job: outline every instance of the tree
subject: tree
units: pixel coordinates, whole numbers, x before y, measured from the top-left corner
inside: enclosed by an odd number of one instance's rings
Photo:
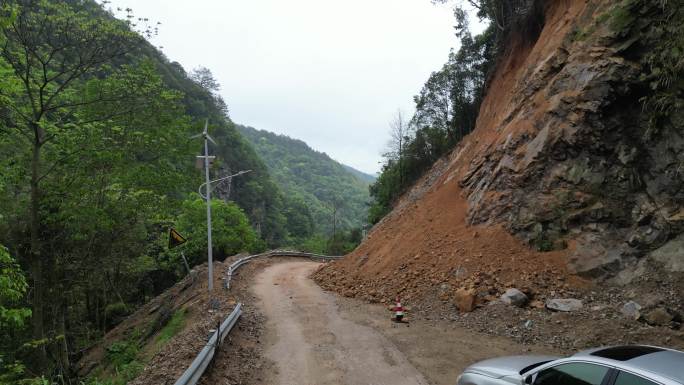
[[[314,232],[314,222],[309,208],[303,198],[298,196],[294,196],[287,200],[284,214],[287,219],[287,227],[290,235],[297,239],[304,239],[310,237]]]
[[[203,88],[213,94],[219,91],[221,87],[217,80],[216,81],[211,70],[205,67],[201,66],[200,67],[193,69],[190,74],[190,78]]]
[[[219,156],[228,168],[253,170],[233,191],[237,203],[250,210],[263,206],[264,235],[277,245],[286,237],[281,197],[261,162],[232,126],[214,97],[142,39],[90,1],[69,1],[65,2],[14,0],[0,4],[0,208],[0,240],[28,271],[30,288],[21,301],[32,307],[31,328],[12,335],[12,343],[25,347],[18,358],[27,364],[27,372],[43,374],[55,381],[72,377],[72,360],[118,322],[111,310],[117,308],[129,311],[173,284],[178,277],[173,253],[166,250],[166,229],[177,219],[189,191],[194,191],[200,182],[199,174],[190,171],[197,144],[187,138],[200,129],[192,123],[208,116],[217,125],[215,138],[222,148]]]
[[[181,95],[166,88],[151,59],[133,58],[144,41],[122,23],[103,15],[99,7],[89,2],[26,1],[10,1],[4,13],[17,15],[0,29],[0,62],[7,62],[8,71],[0,71],[0,81],[13,87],[0,87],[0,100],[4,105],[0,151],[5,166],[3,176],[7,183],[0,183],[0,202],[6,215],[0,218],[0,236],[22,262],[30,267],[33,338],[39,354],[31,362],[33,371],[44,371],[49,363],[46,354],[49,348],[58,370],[65,378],[69,375],[71,355],[78,350],[71,344],[83,344],[80,330],[104,332],[108,325],[105,310],[112,300],[134,302],[128,295],[136,290],[136,279],[125,279],[139,276],[156,264],[146,252],[159,236],[155,235],[158,217],[173,210],[175,201],[167,198],[189,188],[188,163],[178,159],[191,159],[190,125],[179,104]]]
[[[544,1],[540,0],[466,0],[467,4],[474,8],[475,12],[479,18],[489,20],[495,28],[495,34],[499,43],[503,43],[504,40],[514,32],[520,33],[523,36],[530,38],[539,34],[544,23]],[[465,19],[466,11],[462,2],[455,6],[455,14],[457,21],[457,30],[460,31],[468,24],[463,23]],[[451,0],[432,0],[433,3],[447,3]]]
[[[405,125],[399,113],[392,123],[390,150],[385,155],[385,163],[380,176],[370,188],[370,193],[373,200],[369,209],[369,222],[374,223],[380,220],[389,210],[398,197],[442,156],[474,129],[479,110],[485,91],[485,83],[497,55],[498,36],[492,26],[474,38],[468,29],[467,15],[463,7],[455,7],[457,36],[461,39],[461,49],[450,52],[448,60],[440,70],[432,73],[418,95],[414,97],[416,111],[409,123]],[[481,2],[474,0],[470,2],[480,7]],[[489,18],[488,14],[482,12],[481,17]],[[490,0],[482,0],[483,4]]]
[[[446,131],[450,125],[453,111],[452,86],[447,65],[445,65],[443,69],[437,72],[433,72],[424,86],[418,96],[414,96],[414,101],[416,105],[416,111],[412,119],[412,124],[418,127],[430,126],[440,128]]]
[[[201,66],[191,71],[190,76],[189,74],[190,79],[210,94],[216,106],[222,113],[223,117],[228,118],[229,114],[229,110],[227,104],[221,95],[218,93],[221,88],[220,83],[215,79],[213,74],[209,68]]]
[[[17,361],[14,353],[20,346],[14,337],[17,331],[24,327],[26,319],[30,317],[32,311],[17,305],[23,298],[28,286],[21,270],[4,246],[0,245],[0,290],[0,382],[7,383],[14,380],[23,373],[23,365]]]
[[[361,229],[355,228],[348,231],[343,231],[328,239],[326,247],[325,253],[329,255],[344,255],[351,252],[358,246],[362,239],[362,234]]]
[[[73,125],[68,122],[77,109],[90,106],[121,101],[126,95],[111,95],[101,92],[92,92],[86,96],[78,92],[81,87],[79,81],[95,76],[116,59],[122,57],[130,48],[130,41],[137,36],[117,22],[106,22],[95,20],[84,11],[74,10],[70,5],[43,0],[18,0],[6,2],[5,12],[13,12],[18,15],[1,29],[4,43],[0,50],[0,55],[10,66],[22,87],[10,96],[2,90],[4,96],[13,98],[9,108],[18,121],[11,128],[31,143],[30,190],[30,248],[29,259],[33,284],[33,314],[32,319],[34,338],[41,340],[44,336],[44,302],[43,271],[46,261],[42,251],[41,233],[45,220],[41,212],[43,196],[41,182],[51,170],[43,162],[43,151],[46,146],[62,139],[64,134],[73,130]],[[46,361],[45,349],[41,349],[42,355],[40,361]],[[129,111],[112,111],[114,115],[123,114]]]
[[[410,138],[409,124],[405,119],[401,111],[397,110],[394,117],[390,123],[390,141],[388,145],[389,151],[384,155],[388,158],[396,161],[399,172],[399,181],[400,185],[403,185],[404,179],[404,167],[405,149],[406,143]]]
[[[257,245],[257,237],[255,232],[251,227],[245,214],[236,204],[212,198],[212,232],[214,236],[212,242],[214,255],[220,260],[243,251],[252,251]],[[184,247],[190,263],[194,265],[205,262],[207,246],[207,240],[206,205],[205,201],[195,194],[193,198],[186,200],[183,205],[183,210],[177,221],[177,229],[188,238],[188,243]]]

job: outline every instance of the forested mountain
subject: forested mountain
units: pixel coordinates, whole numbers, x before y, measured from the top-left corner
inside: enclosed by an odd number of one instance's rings
[[[350,166],[342,164],[344,168],[351,173],[359,179],[370,184],[374,182],[377,179],[376,176],[365,173],[354,168]]]
[[[336,222],[336,230],[341,230],[362,227],[365,222],[369,197],[368,186],[372,177],[337,162],[324,153],[313,150],[303,141],[246,126],[238,125],[238,129],[252,144],[259,155],[266,163],[272,176],[290,199],[303,202],[310,210],[313,219],[314,233],[329,235],[333,232],[333,217]]]
[[[259,234],[269,247],[275,247],[286,243],[288,238],[286,217],[282,214],[286,206],[281,190],[274,184],[265,165],[249,144],[238,132],[227,114],[227,107],[217,92],[219,87],[205,68],[199,73],[188,74],[178,62],[169,62],[163,54],[146,43],[141,48],[141,54],[151,58],[167,86],[182,93],[182,103],[188,118],[195,123],[195,134],[201,132],[201,124],[207,118],[209,122],[209,131],[218,144],[210,147],[210,152],[217,157],[217,167],[213,170],[212,177],[224,176],[239,170],[251,170],[251,172],[231,181],[231,195],[218,197],[232,200],[243,209],[254,227],[259,230]],[[201,142],[197,141],[194,148],[198,154],[202,152]],[[187,160],[194,164],[194,156]],[[194,174],[200,177],[201,173],[197,170]]]
[[[216,93],[216,84],[207,70],[188,74],[178,63],[172,62],[142,37],[152,30],[136,31],[144,18],[128,14],[126,22],[118,20],[93,1],[7,0],[0,5],[0,269],[0,384],[44,376],[48,382],[73,378],[73,362],[83,350],[135,308],[186,274],[178,251],[166,248],[168,229],[173,225],[190,238],[185,251],[192,265],[205,260],[206,232],[204,204],[196,193],[203,176],[194,166],[202,141],[189,137],[200,132],[206,118],[218,146],[210,150],[218,157],[211,176],[248,169],[253,171],[234,180],[229,195],[213,202],[216,224],[221,229],[213,244],[217,257],[283,245],[289,241],[287,212],[291,207],[261,160],[228,118],[226,105]]]

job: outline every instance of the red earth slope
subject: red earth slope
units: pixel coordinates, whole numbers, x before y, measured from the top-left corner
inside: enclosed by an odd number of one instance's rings
[[[364,242],[344,259],[330,264],[316,273],[315,278],[322,286],[349,296],[358,296],[373,301],[386,301],[398,294],[405,298],[418,299],[434,294],[446,301],[453,298],[457,288],[473,289],[482,302],[492,298],[510,287],[518,287],[533,294],[540,291],[562,290],[569,286],[584,285],[584,281],[568,273],[567,260],[573,249],[572,241],[564,251],[536,252],[528,244],[515,237],[500,224],[469,225],[469,192],[459,185],[468,175],[475,160],[487,154],[493,149],[505,145],[510,138],[534,131],[535,114],[511,118],[512,110],[522,103],[534,103],[540,106],[534,110],[539,114],[545,113],[544,104],[548,103],[541,92],[522,101],[518,88],[534,74],[530,71],[551,58],[575,26],[578,16],[586,11],[587,2],[579,0],[555,1],[548,9],[545,27],[535,44],[514,43],[499,65],[481,109],[476,129],[447,157],[439,161],[401,200],[390,214],[374,227]],[[490,193],[485,199],[496,205],[497,195]]]

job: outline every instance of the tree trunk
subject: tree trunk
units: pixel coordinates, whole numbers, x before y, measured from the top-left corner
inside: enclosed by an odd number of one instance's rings
[[[30,266],[33,283],[33,301],[31,322],[34,340],[41,340],[45,337],[44,326],[44,291],[43,262],[41,254],[40,233],[40,218],[39,214],[41,197],[39,185],[40,171],[40,158],[42,130],[35,124],[34,130],[35,134],[35,140],[33,148],[31,167],[30,200]],[[36,366],[40,371],[47,366],[47,359],[46,344],[41,343],[38,348],[36,361]]]
[[[68,305],[65,298],[61,302],[60,308],[58,311],[59,316],[58,333],[63,337],[57,348],[62,373],[65,378],[71,378],[71,367],[67,331],[67,319]]]

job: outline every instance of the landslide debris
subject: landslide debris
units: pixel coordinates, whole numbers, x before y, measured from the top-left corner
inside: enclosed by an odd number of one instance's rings
[[[653,126],[653,115],[643,105],[649,98],[649,71],[653,70],[651,50],[658,49],[666,37],[668,18],[682,16],[680,4],[670,4],[668,9],[648,1],[571,0],[547,2],[544,27],[535,42],[516,42],[516,38],[499,61],[480,110],[476,129],[424,176],[370,232],[362,244],[351,254],[322,268],[313,276],[323,288],[374,302],[387,302],[397,294],[415,304],[419,315],[453,319],[484,331],[529,341],[538,339],[566,349],[601,343],[642,342],[683,346],[681,323],[684,271],[681,260],[684,249],[684,174],[679,171],[684,163],[684,120],[677,112]],[[659,293],[659,300],[638,321],[625,319],[619,310],[627,301],[644,297],[649,290]],[[500,304],[500,296],[513,287],[530,299],[524,308]],[[575,299],[583,302],[571,312],[552,312],[544,305],[551,299]]]

